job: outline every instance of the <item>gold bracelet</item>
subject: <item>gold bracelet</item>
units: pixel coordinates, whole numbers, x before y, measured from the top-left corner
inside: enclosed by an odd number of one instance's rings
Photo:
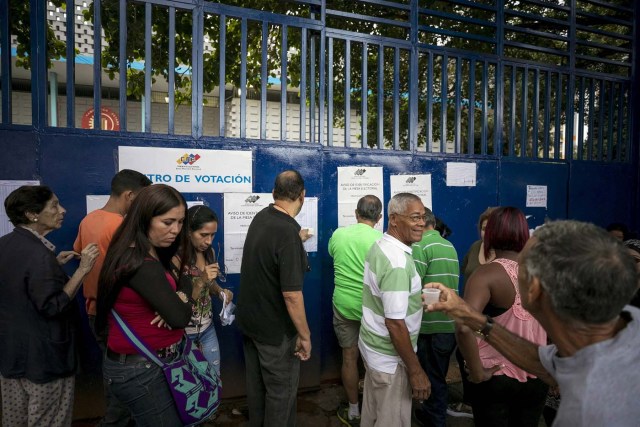
[[[483,327],[475,331],[473,332],[482,339],[486,341],[488,338],[493,328],[494,323],[494,319],[491,317],[487,315],[486,318],[486,322],[483,326]]]

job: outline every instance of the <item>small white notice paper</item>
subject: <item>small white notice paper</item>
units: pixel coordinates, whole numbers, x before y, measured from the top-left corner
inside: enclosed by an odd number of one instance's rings
[[[526,207],[540,207],[547,208],[547,186],[539,185],[527,185],[526,203]]]
[[[446,180],[447,186],[464,187],[472,187],[476,186],[477,179],[476,178],[476,164],[467,162],[447,162],[447,175]]]

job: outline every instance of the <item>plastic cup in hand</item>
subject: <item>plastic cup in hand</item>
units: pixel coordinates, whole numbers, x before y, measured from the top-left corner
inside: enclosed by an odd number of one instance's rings
[[[425,305],[433,304],[438,302],[439,301],[440,293],[441,293],[440,289],[430,288],[424,288],[426,289],[422,289],[422,294],[423,292],[424,296],[423,300]]]

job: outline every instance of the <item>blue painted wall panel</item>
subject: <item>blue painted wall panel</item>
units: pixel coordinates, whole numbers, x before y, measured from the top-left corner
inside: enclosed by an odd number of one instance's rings
[[[639,194],[635,191],[638,168],[631,164],[606,164],[580,163],[574,162],[571,166],[571,179],[569,183],[569,217],[579,220],[592,222],[605,228],[610,222],[621,222],[628,225],[632,230],[638,231],[640,220],[637,210],[634,210],[634,195]]]
[[[537,163],[511,162],[503,160],[501,164],[500,176],[499,205],[519,207],[527,216],[530,229],[543,224],[546,218],[553,219],[567,219],[567,196],[568,174],[569,168],[567,164],[561,163]],[[547,186],[547,208],[537,207],[526,207],[527,185],[538,185]]]

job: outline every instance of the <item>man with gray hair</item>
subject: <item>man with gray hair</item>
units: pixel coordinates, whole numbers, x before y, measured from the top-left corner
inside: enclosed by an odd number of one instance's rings
[[[640,419],[640,407],[637,403],[637,397],[640,393],[640,350],[640,309],[627,305],[638,285],[638,275],[633,260],[624,247],[604,230],[591,224],[574,221],[557,221],[549,223],[538,229],[519,255],[520,266],[518,279],[522,304],[541,324],[554,344],[545,346],[538,346],[511,333],[486,316],[474,310],[451,290],[439,284],[431,283],[425,286],[442,290],[439,302],[428,306],[428,311],[443,311],[469,327],[516,365],[553,385],[559,385],[562,397],[554,425],[603,426],[612,424],[618,427],[637,426]]]
[[[356,224],[339,228],[334,232],[329,241],[328,250],[334,262],[334,279],[335,287],[333,297],[333,324],[335,333],[342,351],[342,360],[341,377],[348,401],[348,406],[342,406],[338,409],[337,416],[345,425],[358,425],[360,420],[360,412],[358,402],[358,384],[359,380],[358,365],[358,341],[362,311],[362,296],[364,265],[365,257],[374,243],[382,237],[382,233],[374,228],[381,218],[382,204],[378,197],[374,195],[366,195],[359,200],[355,212]]]
[[[365,259],[362,305],[363,314],[358,345],[367,369],[365,376],[361,425],[366,426],[393,426],[410,427],[412,398],[423,400],[430,395],[430,383],[415,354],[422,315],[421,302],[421,282],[412,257],[411,244],[421,240],[425,222],[425,208],[419,197],[409,193],[399,193],[392,198],[388,207],[388,231],[372,246]]]

